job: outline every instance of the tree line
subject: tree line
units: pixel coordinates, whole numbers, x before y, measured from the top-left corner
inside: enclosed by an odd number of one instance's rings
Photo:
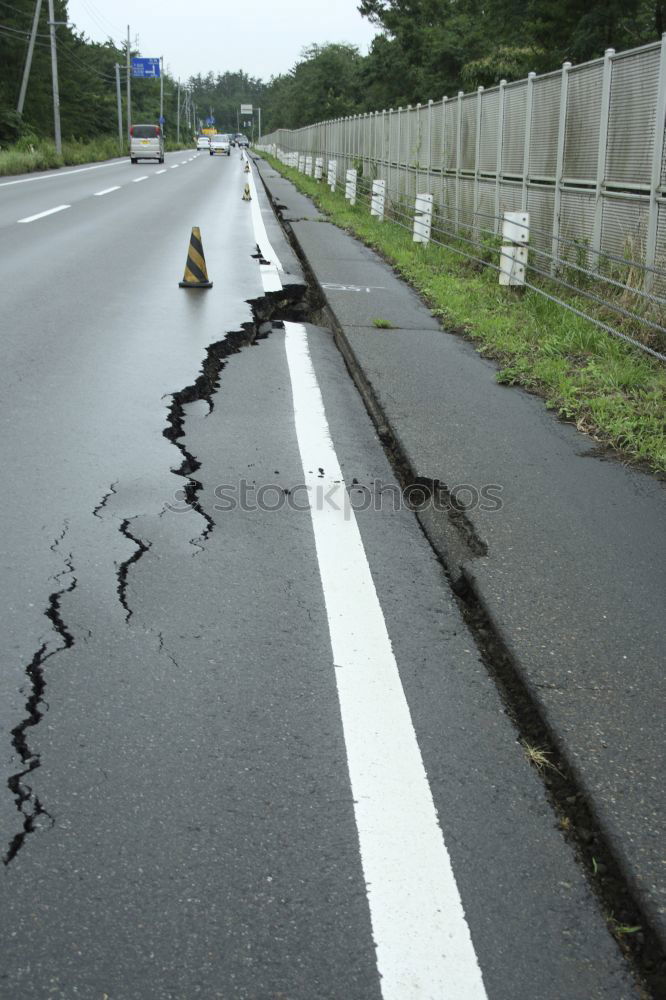
[[[666,28],[666,0],[359,0],[359,11],[379,29],[366,56],[351,44],[335,43],[308,46],[291,69],[264,82],[240,70],[198,74],[187,81],[200,121],[212,114],[220,131],[246,131],[238,112],[241,102],[261,107],[264,132],[280,127],[297,128],[318,120],[452,96],[458,92],[525,77],[529,71],[544,72],[558,68],[565,59],[578,63],[601,56],[608,46],[619,51],[659,39]],[[62,131],[66,138],[86,138],[117,131],[115,64],[126,65],[126,47],[111,41],[94,43],[68,25],[57,28]],[[45,1],[43,6],[23,117],[16,116],[16,106],[34,8],[34,0],[0,0],[0,141],[12,141],[24,132],[53,135],[50,52]],[[159,113],[159,80],[135,80],[132,89],[133,120],[156,121]],[[176,124],[176,83],[168,74],[164,81],[165,118],[172,135]],[[55,20],[68,21],[67,0],[55,0]]]

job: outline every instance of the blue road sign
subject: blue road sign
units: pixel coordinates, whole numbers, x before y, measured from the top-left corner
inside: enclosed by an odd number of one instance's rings
[[[142,58],[136,57],[131,59],[131,73],[132,77],[143,78],[160,78],[160,58]]]
[[[211,126],[215,124],[215,120],[214,116],[211,115],[206,118],[206,124],[207,126]]]
[[[165,123],[165,118],[162,114],[159,118],[159,123],[162,125],[166,124]]]

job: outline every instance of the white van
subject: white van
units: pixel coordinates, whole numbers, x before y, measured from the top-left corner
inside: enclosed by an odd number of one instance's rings
[[[130,159],[132,164],[136,164],[138,160],[147,158],[156,159],[160,163],[164,163],[164,139],[161,128],[157,125],[151,124],[138,124],[130,126]]]

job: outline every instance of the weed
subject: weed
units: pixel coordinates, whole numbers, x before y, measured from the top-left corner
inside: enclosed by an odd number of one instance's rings
[[[393,329],[393,324],[387,320],[379,317],[372,318],[372,323],[373,327],[380,329]]]
[[[559,772],[558,768],[549,760],[549,753],[542,748],[533,746],[526,741],[522,741],[521,744],[529,761],[539,772],[543,772],[547,768],[554,770]]]

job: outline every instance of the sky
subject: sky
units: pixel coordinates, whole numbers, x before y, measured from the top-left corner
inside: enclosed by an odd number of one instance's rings
[[[356,45],[365,54],[377,29],[356,10],[360,0],[161,0],[158,6],[153,0],[68,0],[69,20],[92,41],[103,41],[110,37],[119,42],[126,37],[129,23],[132,46],[144,57],[164,57],[164,64],[172,76],[184,80],[198,73],[234,71],[240,69],[267,82],[271,75],[287,72],[299,58],[304,47],[313,43],[346,42]]]

